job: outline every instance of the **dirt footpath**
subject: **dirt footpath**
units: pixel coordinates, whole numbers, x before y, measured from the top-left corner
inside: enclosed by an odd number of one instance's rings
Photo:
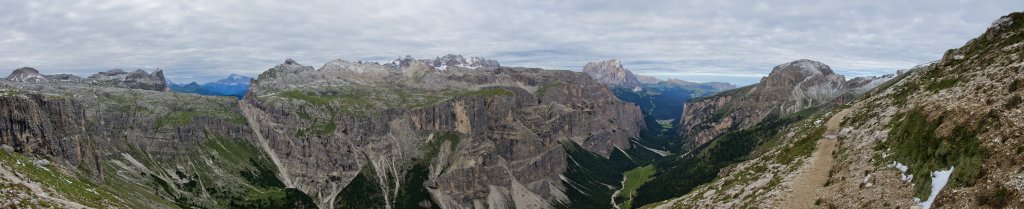
[[[832,153],[836,145],[836,135],[839,133],[840,125],[844,117],[854,108],[847,108],[831,117],[826,124],[826,129],[822,140],[818,140],[814,151],[810,159],[810,162],[800,169],[799,173],[792,183],[792,189],[779,204],[780,208],[819,208],[813,204],[824,191],[824,185],[828,179],[828,175],[832,166],[833,158]]]

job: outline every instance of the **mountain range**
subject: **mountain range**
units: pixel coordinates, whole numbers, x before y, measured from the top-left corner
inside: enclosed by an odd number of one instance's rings
[[[84,78],[68,74],[46,75],[31,67],[18,68],[0,82],[0,206],[18,208],[623,208],[1012,208],[1023,207],[1024,117],[1024,63],[1024,13],[1012,13],[997,20],[981,35],[957,49],[948,50],[940,60],[888,75],[850,78],[835,73],[828,64],[802,58],[775,66],[756,84],[739,87],[724,83],[699,83],[637,75],[615,60],[591,62],[578,71],[503,66],[493,60],[451,54],[424,60],[407,56],[383,63],[335,59],[316,67],[288,59],[263,71],[255,79],[236,75],[211,83],[178,85],[165,80],[162,70],[104,71]]]
[[[242,100],[249,87],[250,81],[252,78],[245,76],[235,74],[231,74],[226,78],[215,81],[202,84],[198,84],[197,82],[193,82],[186,84],[175,83],[171,81],[168,81],[169,89],[174,92],[193,93],[204,95],[221,96],[232,96]]]

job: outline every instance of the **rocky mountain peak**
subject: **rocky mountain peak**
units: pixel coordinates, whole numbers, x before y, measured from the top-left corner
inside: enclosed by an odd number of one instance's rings
[[[680,132],[687,140],[684,149],[691,149],[700,146],[723,133],[734,128],[748,128],[760,122],[773,112],[785,115],[823,104],[834,100],[845,94],[851,92],[844,77],[833,72],[827,64],[811,60],[801,59],[775,66],[769,75],[762,78],[759,83],[730,92],[688,102],[684,106]],[[864,86],[872,81],[860,81],[857,85]]]
[[[623,87],[637,90],[641,87],[641,83],[636,76],[630,71],[624,68],[618,60],[614,59],[587,63],[583,68],[583,72],[591,76],[591,77],[599,82],[611,85]]]
[[[278,65],[258,75],[258,80],[278,77],[283,76],[289,74],[295,74],[299,72],[306,71],[316,71],[313,67],[309,66],[305,66],[300,64],[292,59],[289,58],[284,61],[284,63]]]
[[[778,74],[795,73],[799,73],[804,76],[815,75],[828,75],[835,74],[828,65],[817,61],[806,59],[800,59],[794,61],[776,66],[772,71],[769,76]]]
[[[227,79],[234,80],[243,79],[248,77],[244,76],[232,73],[232,74],[229,75]]]
[[[23,67],[15,70],[7,77],[7,80],[21,82],[42,82],[49,81],[43,75],[39,73],[39,71],[33,68],[29,67]]]
[[[781,108],[787,113],[795,112],[814,105],[829,101],[839,96],[846,89],[844,77],[833,72],[829,66],[823,63],[811,60],[801,59],[775,66],[769,76],[762,78],[761,82],[755,87],[754,92],[758,102],[780,103],[784,104]]]

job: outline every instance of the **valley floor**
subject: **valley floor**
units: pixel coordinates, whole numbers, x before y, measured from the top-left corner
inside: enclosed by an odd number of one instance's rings
[[[655,171],[654,165],[648,165],[646,166],[639,167],[624,173],[623,179],[622,188],[612,195],[612,202],[616,208],[625,209],[632,209],[632,201],[636,194],[636,190],[642,185],[650,180]],[[621,204],[615,199],[625,199]]]

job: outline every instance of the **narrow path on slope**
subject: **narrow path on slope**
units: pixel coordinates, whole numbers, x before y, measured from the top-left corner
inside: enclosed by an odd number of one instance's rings
[[[779,208],[815,208],[815,202],[824,191],[824,185],[828,179],[828,174],[832,166],[833,158],[832,153],[837,142],[836,136],[839,132],[840,125],[843,119],[853,108],[846,108],[829,119],[826,124],[826,130],[823,136],[824,140],[818,140],[816,147],[811,157],[809,164],[800,169],[798,175],[792,185],[792,190],[781,203]]]

